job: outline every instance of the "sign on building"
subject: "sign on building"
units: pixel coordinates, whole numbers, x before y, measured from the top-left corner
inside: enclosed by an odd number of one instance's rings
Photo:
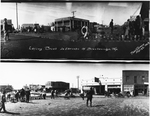
[[[133,91],[134,89],[134,85],[124,85],[124,91]]]
[[[91,87],[87,87],[85,86],[84,85],[83,90],[90,90]]]

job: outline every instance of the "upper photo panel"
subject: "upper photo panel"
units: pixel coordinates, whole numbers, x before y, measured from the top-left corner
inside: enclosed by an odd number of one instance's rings
[[[149,60],[149,1],[139,2],[112,2],[106,1],[108,2],[49,2],[45,3],[37,2],[21,2],[17,3],[13,2],[12,3],[4,2],[1,3],[1,55],[1,60],[21,59],[34,60],[76,60]]]

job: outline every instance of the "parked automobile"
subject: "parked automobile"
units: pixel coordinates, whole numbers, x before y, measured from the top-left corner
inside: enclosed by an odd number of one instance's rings
[[[30,98],[33,99],[42,99],[43,97],[41,92],[31,92],[30,94]]]

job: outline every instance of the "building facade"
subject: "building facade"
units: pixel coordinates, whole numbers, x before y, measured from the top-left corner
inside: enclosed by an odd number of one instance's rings
[[[89,20],[83,19],[72,17],[67,17],[63,18],[55,19],[55,31],[74,31],[80,29],[84,26],[90,27],[89,26]]]
[[[105,93],[105,91],[112,93],[118,93],[122,91],[122,79],[120,78],[115,78],[101,77],[96,79],[95,77],[89,80],[84,80],[81,82],[82,90],[85,91],[90,89],[90,87],[94,88],[94,90],[95,94],[99,94],[104,95]]]
[[[130,92],[130,94],[135,96],[138,95],[149,95],[149,71],[145,70],[123,70],[122,73],[122,77],[118,78],[111,78],[105,77],[95,78],[95,77],[89,80],[83,80],[81,81],[82,91],[85,91],[90,89],[90,87],[94,88],[95,94],[100,94],[104,95],[106,91],[110,93],[114,93],[116,94],[121,92],[122,93]]]
[[[59,92],[63,92],[68,89],[69,89],[69,85],[70,87],[69,83],[64,82],[60,81],[48,81],[45,86],[47,90],[47,91],[56,90]]]
[[[148,94],[149,88],[149,72],[145,70],[123,70],[123,71],[122,75],[123,74],[122,78],[123,82],[123,92],[125,92],[129,91],[131,94],[136,96],[137,95],[144,95]]]

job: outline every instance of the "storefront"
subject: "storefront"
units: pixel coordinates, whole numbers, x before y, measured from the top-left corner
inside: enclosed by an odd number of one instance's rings
[[[104,95],[106,91],[112,93],[116,93],[116,94],[121,92],[122,90],[122,83],[120,78],[104,78],[106,77],[98,79],[99,81],[94,80],[94,78],[90,80],[88,80],[82,81],[82,90],[85,91],[91,87],[94,89],[95,93],[95,94]]]
[[[149,93],[149,71],[145,70],[123,70],[123,92],[130,92],[130,94],[135,96],[140,95],[148,95]]]
[[[111,93],[115,93],[116,94],[121,92],[121,85],[108,85],[107,89],[108,87],[108,92]]]
[[[136,87],[134,89],[135,93],[135,97],[137,95],[144,95],[148,94],[148,85],[143,85],[145,84],[141,85],[137,85],[133,86]]]
[[[124,85],[124,92],[129,92],[132,96],[134,93],[134,85]]]

